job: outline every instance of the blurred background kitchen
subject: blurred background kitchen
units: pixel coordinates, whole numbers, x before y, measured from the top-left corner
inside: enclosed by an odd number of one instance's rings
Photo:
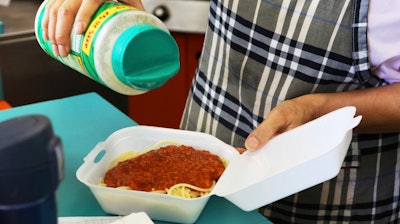
[[[0,0],[0,101],[5,100],[12,106],[19,106],[32,103],[65,97],[88,92],[96,92],[141,125],[149,125],[173,128],[178,128],[186,99],[201,52],[207,23],[209,1],[205,0],[142,0],[147,11],[152,13],[163,21],[177,42],[180,50],[181,69],[178,74],[160,88],[138,96],[127,96],[114,92],[57,61],[48,56],[40,47],[36,40],[34,32],[34,21],[37,10],[43,0]]]

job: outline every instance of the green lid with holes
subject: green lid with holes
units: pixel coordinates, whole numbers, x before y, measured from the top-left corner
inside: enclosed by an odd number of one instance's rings
[[[112,53],[112,63],[114,72],[120,81],[127,85],[140,90],[150,90],[161,86],[165,83],[178,72],[180,67],[179,56],[179,50],[175,40],[173,38],[168,32],[148,24],[140,24],[131,27],[122,33],[118,38],[114,46]]]

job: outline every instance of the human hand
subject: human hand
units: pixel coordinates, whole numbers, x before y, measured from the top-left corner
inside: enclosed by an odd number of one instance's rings
[[[239,147],[234,148],[241,154],[245,152],[247,150],[245,148]]]
[[[362,115],[362,122],[353,130],[357,133],[366,133],[370,134],[385,133],[396,133],[400,131],[400,108],[398,103],[400,99],[399,90],[400,92],[400,83],[383,86],[343,92],[310,94],[301,96],[284,102],[277,106],[268,114],[266,118],[247,138],[245,142],[245,147],[250,150],[257,150],[267,143],[271,138],[281,133],[285,132],[337,109],[347,106],[355,106],[357,110],[356,116]]]
[[[318,107],[318,102],[311,94],[290,100],[285,101],[280,104],[276,107],[269,113],[264,121],[254,130],[250,134],[245,141],[245,145],[246,149],[251,150],[256,150],[260,148],[266,144],[270,139],[279,134],[290,130],[294,128],[310,121],[318,117],[317,113]]]
[[[52,48],[54,55],[64,57],[68,55],[70,51],[70,35],[73,28],[76,34],[81,34],[86,30],[91,18],[101,4],[107,0],[49,0],[42,22],[43,36],[44,40],[50,40],[52,44]],[[141,10],[144,10],[141,0],[121,0],[120,2],[130,5]]]

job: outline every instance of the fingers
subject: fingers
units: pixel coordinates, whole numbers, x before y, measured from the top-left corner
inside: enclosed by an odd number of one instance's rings
[[[245,152],[246,150],[246,149],[239,147],[237,147],[236,150],[241,154]]]
[[[56,20],[55,20],[59,6],[63,3],[59,0],[54,0],[52,1],[48,1],[47,6],[46,4],[44,15],[42,21],[42,27],[43,37],[45,41],[49,40],[54,41],[54,32],[55,24]]]
[[[76,16],[74,28],[74,33],[77,34],[82,34],[86,29],[92,17],[99,7],[105,0],[84,0],[82,3]]]
[[[106,0],[50,0],[47,4],[44,16],[42,20],[42,31],[44,40],[50,40],[52,44],[53,55],[64,57],[68,55],[71,49],[70,42],[70,38],[71,30],[75,34],[82,34],[86,29],[93,15],[99,7]],[[139,9],[144,10],[141,0],[123,0],[124,3],[130,5]]]
[[[57,14],[56,21],[54,29],[54,36],[55,44],[57,48],[59,56],[65,57],[69,54],[70,50],[70,36],[73,24],[75,19],[76,13],[80,6],[80,1],[74,1],[65,1],[60,7]],[[54,46],[53,49],[54,52]]]
[[[122,0],[120,1],[126,4],[134,7],[141,10],[145,11],[145,9],[143,5],[141,0]]]
[[[64,57],[68,55],[70,51],[70,35],[73,28],[74,28],[74,33],[81,34],[86,30],[92,16],[98,8],[105,0],[50,0],[47,5],[45,13],[42,22],[42,29],[44,33],[43,36],[45,40],[50,40],[52,44],[53,55]]]
[[[313,105],[314,99],[313,97],[300,97],[296,99],[288,100],[283,102],[272,110],[265,119],[257,128],[253,130],[247,138],[245,142],[245,147],[249,150],[256,150],[260,148],[266,144],[270,140],[277,135],[292,129],[305,123],[315,118],[314,110],[311,105]]]
[[[260,148],[264,145],[275,136],[280,133],[284,131],[290,124],[286,123],[289,122],[285,119],[274,118],[273,116],[269,116],[270,118],[261,123],[257,128],[252,131],[245,141],[245,147],[249,150],[256,150]]]
[[[100,6],[101,4],[105,2],[105,0],[83,0],[83,1],[79,10],[76,16],[74,28],[74,33],[77,34],[82,34],[86,29],[91,19],[91,18]],[[144,10],[143,4],[142,4],[141,0],[124,0],[120,2],[122,2],[126,4],[142,10]]]
[[[44,16],[42,22],[43,38],[46,40],[50,40],[52,44],[52,48],[54,56],[68,56],[70,49],[70,35],[76,14],[80,6],[81,1],[77,0],[63,1],[65,0],[50,0],[47,4]]]

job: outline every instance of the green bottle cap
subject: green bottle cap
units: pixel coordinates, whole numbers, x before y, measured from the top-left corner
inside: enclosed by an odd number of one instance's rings
[[[0,21],[0,34],[3,34],[4,32],[4,27],[2,21]]]
[[[178,46],[172,36],[167,32],[151,25],[144,24],[140,24],[132,27],[123,32],[117,40],[112,51],[112,61],[114,72],[120,81],[129,86],[142,90],[150,90],[161,86],[165,83],[178,72],[180,67]]]

